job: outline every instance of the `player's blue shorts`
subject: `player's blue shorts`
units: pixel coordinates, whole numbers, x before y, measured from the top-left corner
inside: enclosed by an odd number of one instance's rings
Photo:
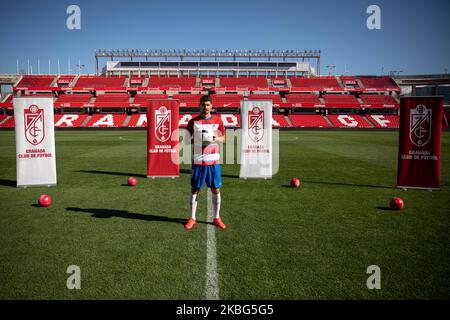
[[[205,181],[208,188],[222,188],[221,175],[221,167],[219,163],[214,165],[192,165],[191,186],[200,189],[204,187]]]

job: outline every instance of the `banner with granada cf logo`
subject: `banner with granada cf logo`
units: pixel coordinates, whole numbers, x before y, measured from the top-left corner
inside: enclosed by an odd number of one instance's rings
[[[257,101],[255,100],[248,100],[246,101],[241,101],[241,134],[240,173],[240,178],[272,178],[272,158],[273,154],[272,145],[272,101],[266,100]]]
[[[400,117],[400,128],[399,151],[398,166],[397,187],[401,188],[440,189],[441,135],[443,111],[443,97],[405,97],[401,98]]]
[[[179,135],[178,131],[179,127],[179,104],[178,100],[149,100],[149,105],[147,111],[147,164],[147,177],[179,177]]]
[[[16,167],[17,187],[40,186],[50,186],[57,184],[56,174],[55,138],[54,131],[54,120],[53,97],[14,97],[13,101],[14,109],[15,126],[16,148]]]

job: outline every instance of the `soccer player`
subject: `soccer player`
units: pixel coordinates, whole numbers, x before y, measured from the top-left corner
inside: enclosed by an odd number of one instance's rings
[[[221,176],[221,167],[219,163],[220,157],[220,148],[219,143],[225,143],[225,133],[223,123],[219,115],[211,114],[212,106],[211,98],[207,95],[203,95],[200,99],[199,105],[200,115],[192,119],[188,122],[187,129],[190,135],[193,148],[193,156],[191,182],[191,192],[190,201],[191,217],[185,225],[185,229],[189,230],[195,225],[196,220],[197,197],[200,190],[206,183],[207,187],[211,188],[213,209],[215,217],[213,223],[223,230],[227,227],[222,221],[220,217],[220,211],[221,199],[220,188],[222,187]]]

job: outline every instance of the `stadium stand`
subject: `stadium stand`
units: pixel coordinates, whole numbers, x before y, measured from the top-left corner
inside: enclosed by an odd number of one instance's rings
[[[355,96],[348,94],[326,94],[322,95],[322,97],[325,102],[325,106],[328,108],[355,108],[360,107],[360,103],[358,101]]]
[[[367,94],[363,94],[359,96],[361,97],[360,98],[363,102],[362,106],[366,107],[377,108],[398,108],[401,106],[400,105],[392,96],[388,95],[381,95]]]
[[[113,94],[101,94],[96,97],[94,105],[97,107],[129,107],[129,103],[130,97],[131,96],[126,93],[117,93]]]
[[[62,75],[57,79],[56,83],[58,86],[65,87],[69,86],[69,85],[75,78],[75,76],[73,75]]]
[[[52,83],[55,78],[55,76],[51,76],[45,75],[47,76],[31,75],[24,75],[17,85],[15,86],[14,90],[26,90],[39,89],[50,88],[50,87]]]
[[[336,128],[366,128],[373,127],[370,123],[365,120],[361,115],[328,115],[328,118]]]
[[[8,116],[0,125],[0,127],[5,128],[13,128],[15,127],[15,123],[14,118],[13,116]]]
[[[113,90],[118,90],[123,89],[126,78],[125,76],[113,76],[109,77],[99,76],[80,76],[74,85],[73,89],[90,90],[96,89]]]
[[[359,84],[357,78],[354,76],[341,76],[339,77],[342,83],[345,88],[358,88],[359,86]]]
[[[303,77],[297,77],[293,76],[295,77],[290,77],[290,81],[292,85],[291,91],[343,91],[343,88],[339,84],[336,77],[327,76],[325,77],[309,77],[311,78]]]
[[[282,76],[283,77],[278,76],[276,77],[272,77],[270,78],[273,85],[274,86],[287,87],[287,84],[286,77]]]
[[[315,127],[322,128],[328,128],[333,126],[321,115],[300,115],[296,114],[296,115],[292,114],[294,115],[289,115],[289,118],[292,123],[293,127],[304,128],[311,128]]]
[[[166,94],[136,94],[133,101],[130,105],[130,106],[139,107],[146,107],[148,102],[148,100],[155,99],[168,99],[168,95]]]
[[[13,99],[14,95],[12,94],[8,94],[3,101],[3,102],[0,103],[0,108],[3,108],[4,111],[6,111],[6,109],[12,109],[13,105]]]
[[[287,103],[291,103],[293,105],[291,106],[300,107],[307,107],[324,106],[320,100],[318,95],[312,94],[289,94],[285,96]]]
[[[373,123],[377,128],[399,128],[399,116],[393,115],[368,115],[367,117],[369,121]]]
[[[199,94],[175,94],[174,96],[173,94],[173,99],[179,100],[180,104],[180,107],[198,107],[200,98],[203,95]]]
[[[291,123],[295,127],[355,127],[398,128],[398,114],[399,103],[395,94],[387,93],[400,90],[391,77],[360,76],[325,76],[321,77],[285,76],[216,76],[143,76],[135,75],[119,76],[65,75],[26,75],[16,77],[17,86],[13,87],[14,93],[7,95],[0,104],[1,127],[13,127],[12,102],[14,96],[54,96],[55,113],[55,123],[60,122],[57,127],[104,126],[116,127],[125,125],[129,127],[142,126],[148,100],[153,99],[175,99],[180,101],[181,112],[180,118],[192,116],[193,109],[198,107],[200,96],[206,91],[210,92],[214,105],[226,120],[228,126],[235,126],[240,120],[238,114],[241,100],[271,100],[276,110],[273,118],[275,126],[289,127]],[[327,117],[317,114],[310,114],[315,111],[300,108],[317,108],[326,109],[333,114]],[[351,109],[358,109],[367,108],[368,117],[354,115]],[[443,127],[448,126],[448,113],[443,119]]]
[[[149,79],[148,86],[151,87],[157,87],[161,88],[168,87],[175,87],[173,88],[182,87],[187,88],[196,87],[196,77],[150,77]]]
[[[272,126],[275,128],[280,127],[285,128],[289,127],[289,124],[286,119],[285,116],[281,115],[272,115],[273,120],[272,122]]]
[[[127,115],[123,114],[94,114],[89,120],[86,124],[86,127],[122,127]]]
[[[90,101],[93,96],[90,94],[61,94],[56,100],[53,105],[57,108],[66,107],[70,108],[71,107],[86,107],[93,106],[90,102]]]
[[[239,94],[213,94],[211,95],[212,99],[212,102],[214,107],[219,108],[240,108],[240,101],[243,100],[243,95]]]
[[[54,115],[55,127],[81,127],[83,123],[86,119],[89,116],[85,114],[56,114]]]
[[[131,127],[147,127],[147,119],[146,114],[135,114],[130,117],[129,124],[126,126]],[[225,127],[236,127],[240,126],[239,115],[229,114],[222,114],[220,115]],[[179,127],[186,127],[189,120],[198,115],[199,114],[186,113],[180,114],[179,121]]]
[[[200,81],[202,85],[207,86],[215,86],[216,80],[214,77],[201,77],[201,80]]]
[[[129,82],[130,86],[142,86],[145,80],[145,77],[131,76]]]
[[[264,77],[259,76],[257,77],[220,77],[219,79],[220,83],[220,87],[246,88],[251,88],[251,87],[255,88],[259,87],[264,88],[268,88],[269,86],[266,78]]]
[[[146,114],[132,114],[127,125],[127,127],[146,127],[147,125],[147,118]]]
[[[400,91],[400,89],[394,81],[389,77],[381,77],[363,76],[359,76],[359,80],[360,80],[363,86],[364,89],[368,91]]]
[[[248,96],[248,100],[268,100],[272,101],[273,108],[274,107],[279,107],[283,102],[280,95],[276,94],[249,94]]]

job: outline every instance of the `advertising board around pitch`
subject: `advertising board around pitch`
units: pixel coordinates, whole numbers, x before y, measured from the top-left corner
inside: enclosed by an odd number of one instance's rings
[[[53,186],[57,184],[56,171],[56,158],[55,145],[54,120],[53,97],[40,96],[38,97],[13,97],[15,124],[16,152],[16,165],[17,187],[40,186]]]

